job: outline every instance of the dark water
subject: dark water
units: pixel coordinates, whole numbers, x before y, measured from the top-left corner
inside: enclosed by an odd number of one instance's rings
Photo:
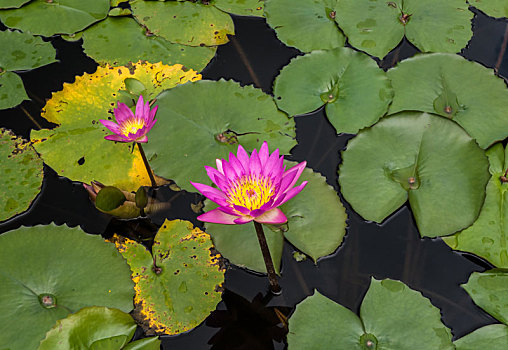
[[[488,270],[489,264],[473,256],[454,252],[439,239],[420,239],[410,209],[405,205],[380,225],[366,222],[351,210],[343,199],[348,213],[348,231],[343,243],[333,255],[320,259],[316,266],[310,261],[297,262],[291,257],[294,249],[287,241],[284,248],[281,284],[284,294],[276,297],[267,294],[268,284],[266,277],[251,273],[231,265],[227,272],[223,300],[209,318],[193,331],[176,336],[163,336],[163,349],[285,349],[283,338],[284,330],[274,312],[274,308],[287,316],[295,305],[317,289],[323,294],[356,312],[368,288],[370,277],[399,279],[429,298],[433,304],[441,309],[443,322],[452,329],[455,339],[477,328],[496,321],[476,306],[459,285],[466,282],[471,272]],[[158,192],[159,197],[171,202],[171,208],[157,217],[152,218],[153,224],[145,220],[121,222],[95,210],[81,184],[57,176],[53,170],[46,166],[43,190],[28,212],[0,224],[0,232],[5,232],[23,225],[47,224],[51,222],[77,226],[90,233],[108,235],[120,227],[133,235],[139,232],[150,233],[165,219],[183,218],[199,225],[188,203],[198,203],[200,195],[184,192],[177,193],[165,188]],[[244,84],[254,84],[270,94],[274,78],[290,59],[300,54],[298,50],[286,47],[276,39],[274,32],[259,18],[234,17],[237,36],[229,43],[220,47],[215,58],[203,72],[203,79],[233,79]],[[340,150],[344,149],[352,135],[336,135],[321,109],[312,114],[296,117],[298,145],[292,150],[290,159],[308,162],[308,166],[326,176],[327,182],[337,190],[337,168],[340,161]],[[59,62],[21,75],[32,101],[25,101],[22,105],[44,128],[52,125],[39,117],[45,99],[50,98],[51,92],[61,90],[63,82],[74,82],[74,76],[95,71],[96,64],[84,55],[79,43],[68,43],[58,38],[51,41],[57,49]],[[492,19],[478,12],[473,22],[474,37],[461,55],[491,68],[496,68],[500,76],[508,78],[508,57],[504,56],[506,45],[508,21]],[[26,139],[34,126],[19,107],[1,112],[0,124]],[[406,41],[379,63],[385,69],[416,53],[416,49]],[[139,328],[135,338],[144,336]]]

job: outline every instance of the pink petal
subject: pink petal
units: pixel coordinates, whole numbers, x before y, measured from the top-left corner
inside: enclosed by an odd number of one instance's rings
[[[216,159],[216,163],[217,169],[223,176],[224,174],[222,163],[224,161],[221,159]]]
[[[122,123],[126,120],[132,118],[134,118],[134,115],[130,109],[126,104],[119,102],[118,101],[118,106],[114,111],[115,118],[117,122],[121,124]]]
[[[246,174],[246,173],[242,164],[233,153],[230,153],[229,156],[229,162],[231,165],[235,170],[238,176],[240,177]]]
[[[205,166],[205,171],[206,169],[207,174],[212,181],[213,182],[223,191],[225,191],[227,186],[226,185],[226,180],[223,174],[222,174],[214,168],[209,166]]]
[[[135,142],[142,143],[147,143],[148,141],[148,137],[145,135],[140,138],[135,139]]]
[[[281,172],[279,156],[279,149],[276,149],[270,156],[265,164],[263,168],[263,174],[268,177],[270,177],[275,174],[279,172]]]
[[[156,106],[150,111],[149,116],[148,120],[149,118],[149,120],[153,120],[158,109],[158,106]]]
[[[228,162],[224,160],[222,164],[225,177],[228,181],[233,181],[238,177],[239,177],[236,171],[232,165]]]
[[[107,140],[122,142],[132,142],[132,140],[128,139],[121,135],[118,135],[114,134],[112,135],[108,135],[104,137]]]
[[[264,167],[269,157],[269,149],[266,141],[264,141],[258,153],[261,165],[264,169]]]
[[[225,194],[221,191],[214,188],[210,186],[198,183],[190,182],[199,192],[209,199],[218,204],[222,206],[227,205],[227,201],[226,203],[227,198]]]
[[[277,208],[274,208],[268,211],[267,211],[262,215],[254,219],[257,222],[267,224],[281,224],[287,222],[287,219],[285,215],[281,210]]]
[[[250,174],[253,175],[258,175],[262,173],[261,163],[257,152],[255,148],[251,154],[249,166],[250,168]]]
[[[241,163],[243,167],[243,168],[248,175],[249,172],[249,167],[250,159],[248,154],[245,150],[241,145],[238,145],[237,156],[238,159]]]
[[[241,216],[234,220],[235,225],[236,224],[244,224],[252,221],[255,219],[251,216]]]
[[[118,134],[120,133],[120,129],[119,125],[114,122],[107,120],[100,119],[99,121],[107,128],[112,132],[116,134]]]
[[[135,114],[136,117],[139,118],[143,118],[144,114],[144,102],[143,97],[144,96],[140,95],[136,105]]]
[[[294,185],[305,168],[306,164],[306,161],[305,161],[298,164],[287,171],[283,174],[282,183],[281,182],[280,192],[284,192],[294,186]],[[287,176],[288,180],[285,180]],[[287,181],[290,179],[291,177],[291,181]]]
[[[255,218],[260,216],[266,212],[268,210],[266,210],[259,208],[260,209],[255,209],[250,212],[250,216],[254,217]]]
[[[233,208],[237,211],[245,215],[246,215],[250,214],[250,210],[249,209],[242,206],[237,205],[233,205]]]
[[[303,181],[300,185],[291,189],[285,193],[285,197],[284,198],[278,205],[282,205],[284,203],[288,201],[296,195],[303,190],[303,188],[307,185],[308,181]]]
[[[224,224],[229,224],[231,225],[236,223],[233,221],[239,217],[233,215],[227,214],[217,208],[200,215],[197,219],[204,222],[206,222]]]

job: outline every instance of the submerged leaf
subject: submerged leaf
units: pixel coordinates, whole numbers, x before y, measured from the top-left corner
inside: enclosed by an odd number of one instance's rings
[[[360,309],[360,318],[350,310],[336,303],[317,292],[298,304],[294,313],[289,320],[288,344],[290,349],[327,349],[350,350],[390,349],[420,349],[424,343],[424,349],[453,349],[450,330],[440,322],[440,311],[418,292],[411,289],[401,282],[388,279],[380,281],[372,278],[370,287],[365,296]]]
[[[135,283],[135,308],[134,316],[149,333],[164,334],[178,334],[189,330],[195,327],[205,319],[216,306],[220,299],[220,291],[224,278],[224,271],[219,268],[218,263],[219,255],[212,252],[212,245],[210,237],[187,221],[177,220],[170,221],[166,220],[155,238],[151,254],[140,244],[128,239],[124,239],[116,236],[115,243],[119,251],[126,259],[132,270],[132,278]]]
[[[43,163],[31,145],[8,130],[0,128],[0,222],[28,209],[34,199],[40,191],[43,179]]]
[[[397,46],[404,36],[422,52],[458,52],[464,47],[472,36],[471,23],[474,14],[468,10],[465,0],[424,0],[369,1],[365,0],[339,0],[336,6],[336,18],[337,22],[348,38],[350,44],[356,48],[376,57],[382,58],[390,51]]]
[[[234,35],[234,25],[230,16],[211,5],[205,5],[188,1],[167,1],[163,2],[155,1],[143,1],[137,0],[130,3],[134,16],[138,22],[147,27],[155,35],[160,36],[173,43],[177,43],[192,46],[212,46],[224,44],[228,42],[228,34]]]
[[[69,228],[65,226],[56,226],[52,224],[47,226],[23,227],[0,235],[0,326],[2,333],[0,340],[0,348],[23,349],[35,349],[57,320],[65,317],[69,314],[87,306],[105,306],[119,309],[125,312],[132,310],[133,286],[128,265],[112,244],[106,243],[99,236],[86,234],[77,228]]]
[[[485,197],[485,189],[488,179],[488,163],[483,151],[464,130],[448,119],[430,114],[413,112],[403,112],[383,119],[371,128],[363,130],[349,142],[347,148],[342,154],[343,161],[339,170],[339,183],[344,197],[358,213],[366,219],[381,222],[408,200],[411,207],[421,236],[434,237],[448,235],[471,225],[477,217]]]
[[[501,181],[501,176],[504,176],[505,171],[508,167],[508,162],[505,163],[505,159],[508,160],[508,149],[504,150],[501,143],[497,143],[488,149],[486,153],[490,162],[490,172],[492,176],[487,184],[485,201],[483,205],[479,216],[472,226],[452,236],[442,238],[452,249],[470,252],[486,259],[499,268],[508,268],[508,215],[505,214],[508,209],[508,183]]]
[[[83,33],[83,46],[86,54],[101,64],[120,65],[141,60],[146,60],[150,62],[161,62],[165,64],[180,64],[200,72],[215,55],[216,47],[193,47],[170,42],[158,36],[151,34],[133,19],[128,17],[116,18],[108,18],[86,29]],[[119,37],[124,39],[117,41]]]
[[[158,111],[158,122],[150,134],[150,141],[144,148],[153,170],[158,175],[175,181],[184,190],[195,191],[189,181],[207,184],[211,181],[204,170],[203,165],[215,165],[216,158],[227,158],[230,152],[236,152],[238,144],[249,150],[260,147],[263,141],[267,141],[271,148],[279,148],[281,154],[287,154],[296,143],[294,125],[294,121],[278,110],[272,98],[260,90],[250,86],[241,87],[237,82],[220,80],[221,81],[201,81],[190,84],[186,84],[164,92],[157,97]],[[191,103],[182,101],[196,101]]]
[[[304,52],[309,52],[322,49],[326,50],[344,46],[345,40],[344,36],[336,24],[334,19],[336,15],[335,8],[336,0],[267,0],[265,3],[265,14],[267,22],[276,32],[279,39],[287,45],[295,47]]]
[[[391,80],[394,91],[394,98],[389,110],[390,114],[406,110],[436,113],[451,119],[467,131],[478,143],[482,148],[486,148],[494,142],[505,139],[508,135],[508,119],[505,114],[508,109],[508,91],[503,80],[495,76],[492,70],[488,69],[477,63],[468,61],[462,57],[457,55],[438,53],[418,56],[403,61],[396,67],[388,71],[388,76]]]
[[[64,84],[63,90],[55,93],[43,109],[42,117],[58,125],[55,129],[32,130],[31,136],[35,149],[40,153],[43,160],[59,174],[73,180],[90,183],[94,180],[128,191],[135,191],[142,185],[150,186],[150,180],[137,147],[133,149],[131,144],[111,142],[103,139],[109,132],[98,120],[112,118],[112,110],[116,107],[119,91],[125,89],[125,79],[135,78],[147,87],[148,94],[147,98],[152,99],[164,89],[169,89],[179,84],[200,79],[200,75],[191,70],[185,71],[181,65],[168,66],[156,63],[140,62],[119,67],[99,67],[96,73],[83,75],[71,84]],[[154,129],[159,128],[157,123]]]
[[[279,108],[285,111],[292,116],[311,112],[324,105],[327,117],[335,128],[337,133],[355,133],[359,130],[375,123],[385,114],[392,99],[392,93],[390,83],[385,74],[369,56],[347,48],[339,48],[329,51],[314,51],[309,54],[295,58],[281,71],[274,84],[274,90],[275,100]]]
[[[22,31],[49,37],[55,34],[73,34],[106,17],[110,7],[109,0],[61,0],[57,1],[37,0],[32,0],[27,4],[18,9],[0,10],[0,20],[8,27],[21,29]]]

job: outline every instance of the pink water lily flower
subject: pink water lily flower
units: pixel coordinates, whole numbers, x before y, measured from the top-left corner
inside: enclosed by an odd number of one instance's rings
[[[283,156],[279,156],[278,148],[270,155],[267,143],[263,142],[258,154],[255,148],[250,157],[242,146],[238,146],[237,156],[230,152],[229,161],[216,159],[217,169],[205,166],[208,175],[219,189],[199,183],[190,183],[206,197],[220,206],[199,216],[198,220],[206,222],[225,224],[244,224],[254,220],[255,222],[269,224],[279,224],[287,222],[287,218],[278,207],[298,194],[306,185],[308,181],[304,181],[298,186],[293,188],[306,165],[305,161],[287,170],[283,163]]]
[[[114,109],[114,115],[117,123],[107,120],[100,120],[100,122],[115,134],[105,136],[105,139],[114,141],[125,142],[130,142],[145,143],[148,141],[147,134],[152,128],[157,120],[154,118],[158,107],[156,106],[152,109],[150,109],[149,102],[144,103],[143,97],[140,96],[136,105],[135,114],[125,103],[118,102],[118,107]]]

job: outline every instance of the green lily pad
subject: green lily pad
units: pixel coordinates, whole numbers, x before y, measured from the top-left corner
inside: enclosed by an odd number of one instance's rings
[[[31,1],[32,0],[0,0],[0,9],[17,8],[18,8],[27,3]]]
[[[173,43],[177,43],[190,46],[212,46],[224,44],[230,40],[227,37],[228,34],[234,35],[234,25],[230,16],[211,5],[205,5],[198,3],[174,1],[167,1],[163,2],[155,1],[146,1],[136,0],[131,3],[131,8],[136,19],[153,33],[158,36],[160,36]]]
[[[489,178],[487,159],[483,151],[465,131],[454,123],[442,117],[418,112],[404,112],[384,118],[373,127],[363,130],[348,143],[347,149],[341,153],[343,161],[339,171],[339,181],[344,198],[350,203],[354,210],[366,219],[381,222],[408,200],[413,212],[421,236],[433,237],[448,235],[469,226],[476,220],[485,197],[485,187]]]
[[[183,190],[196,191],[189,181],[207,184],[212,184],[202,166],[215,166],[216,158],[227,158],[230,152],[236,153],[239,142],[246,150],[258,148],[266,140],[272,149],[279,148],[281,154],[287,154],[296,145],[295,136],[294,121],[278,110],[272,98],[260,90],[250,86],[241,87],[237,82],[220,80],[221,81],[201,81],[190,84],[186,84],[164,92],[157,97],[158,111],[157,115],[158,123],[150,133],[150,140],[144,149],[151,166],[156,174],[165,178],[174,180]],[[187,103],[183,101],[196,101],[196,103]]]
[[[31,145],[27,144],[26,141],[18,137],[6,129],[0,128],[0,210],[0,221],[5,220],[28,209],[34,199],[40,191],[43,179],[43,163]]]
[[[36,37],[27,33],[5,30],[7,31],[0,31],[0,46],[2,50],[0,54],[0,66],[3,70],[12,71],[25,70],[37,68],[57,61],[55,58],[56,52],[50,42],[44,42],[40,37]]]
[[[442,238],[452,249],[470,252],[484,258],[496,266],[502,268],[508,268],[508,251],[507,247],[508,239],[508,233],[504,227],[508,227],[508,217],[504,215],[508,207],[508,183],[504,183],[500,181],[500,177],[504,175],[505,169],[508,168],[508,162],[505,163],[505,159],[508,160],[508,151],[503,150],[502,144],[498,143],[489,148],[486,153],[489,158],[490,164],[489,170],[492,175],[486,189],[486,198],[478,218],[473,225],[468,228],[449,237]]]
[[[265,227],[265,234],[277,273],[280,267],[284,236],[289,240],[295,247],[311,257],[315,262],[319,258],[333,253],[342,242],[345,232],[347,216],[338,196],[334,189],[326,183],[325,178],[309,169],[305,169],[297,182],[308,181],[306,187],[296,196],[280,207],[288,219],[288,224],[281,229]],[[254,271],[265,273],[266,269],[253,224],[235,225],[225,225],[209,223],[205,223],[206,232],[211,235],[215,245],[222,255],[236,265],[244,267]],[[209,211],[217,206],[207,199],[204,211]],[[297,164],[293,162],[284,163],[288,169]]]
[[[504,269],[494,269],[482,273],[476,272],[472,273],[467,283],[462,285],[477,305],[504,324],[508,325],[508,270]]]
[[[274,83],[274,90],[275,100],[279,108],[294,116],[310,112],[324,105],[326,110],[326,115],[338,133],[355,133],[359,130],[376,122],[385,114],[392,99],[392,93],[390,83],[383,71],[379,69],[375,61],[366,55],[347,48],[338,48],[330,51],[315,51],[304,56],[300,56],[292,60],[290,64],[284,67]]]
[[[336,6],[336,19],[340,27],[346,35],[351,45],[374,56],[381,58],[398,45],[404,36],[422,52],[458,52],[464,47],[472,36],[471,23],[474,14],[468,10],[468,6],[464,0],[429,0],[423,1],[417,0],[374,1],[360,0],[339,0]]]
[[[134,317],[143,323],[144,328],[159,334],[177,334],[192,329],[201,323],[215,308],[221,297],[220,289],[224,279],[224,271],[219,268],[218,263],[219,255],[210,251],[213,247],[209,235],[194,227],[190,222],[179,220],[170,221],[166,220],[157,234],[150,254],[143,245],[127,239],[117,239],[115,243],[120,252],[126,259],[132,270],[132,278],[136,284],[135,308]]]
[[[491,324],[478,329],[458,339],[454,343],[456,350],[476,350],[480,349],[499,350],[505,350],[508,343],[508,326],[501,324]]]
[[[263,0],[245,0],[241,1],[235,0],[214,0],[210,2],[212,5],[222,11],[238,15],[245,16],[253,16],[264,17],[264,4]]]
[[[288,46],[296,47],[303,52],[310,52],[314,50],[327,49],[331,49],[344,46],[345,38],[335,22],[334,18],[336,15],[334,9],[338,0],[316,0],[312,1],[304,0],[265,0],[265,10],[264,10],[267,22],[276,32],[279,39]]]
[[[22,79],[16,74],[12,72],[5,71],[0,73],[0,110],[14,107],[18,105],[25,100],[29,100],[24,87]]]
[[[122,65],[140,60],[146,60],[152,62],[161,62],[164,64],[174,64],[178,63],[197,71],[201,71],[215,55],[216,47],[192,47],[169,42],[160,37],[152,35],[147,35],[147,31],[131,18],[125,17],[108,17],[107,19],[96,24],[86,29],[83,33],[84,40],[83,45],[86,54],[101,64]],[[117,39],[122,37],[122,41]]]
[[[394,91],[394,98],[389,110],[390,114],[405,110],[415,110],[438,114],[453,120],[468,132],[475,139],[482,148],[486,148],[496,141],[505,139],[508,135],[508,119],[505,114],[508,107],[508,91],[503,80],[495,76],[492,70],[488,69],[477,63],[468,61],[458,55],[446,54],[430,54],[417,56],[403,61],[395,68],[388,71],[388,76],[391,80]],[[456,97],[450,100],[449,109],[436,109],[446,97]],[[458,105],[458,110],[453,108]]]
[[[90,0],[86,1],[78,0],[60,0],[56,1],[38,0],[33,0],[24,6],[18,9],[9,9],[0,11],[0,20],[8,27],[21,29],[22,31],[45,36],[51,36],[55,34],[73,34],[106,17],[110,7],[109,0]]]
[[[86,306],[106,306],[128,312],[133,308],[132,301],[134,291],[129,268],[125,261],[112,244],[104,242],[100,236],[84,234],[79,228],[71,228],[51,224],[47,226],[23,227],[0,235],[0,325],[2,332],[0,339],[0,348],[25,349],[35,349],[56,321]]]
[[[98,307],[97,306],[84,308],[73,314],[71,314],[65,318],[57,321],[55,326],[46,334],[46,338],[41,342],[38,350],[92,349],[115,350],[126,349],[126,344],[133,336],[136,328],[136,324],[130,315],[119,310],[105,307]],[[142,341],[149,340],[149,344],[137,349],[160,349],[160,341],[156,337],[144,339]]]
[[[195,71],[184,71],[181,65],[166,66],[160,63],[152,64],[144,62],[124,66],[116,67],[107,66],[98,68],[96,72],[77,77],[73,84],[64,84],[63,90],[55,92],[44,108],[42,115],[45,119],[58,125],[55,129],[32,130],[31,137],[35,148],[45,162],[60,175],[89,184],[94,180],[128,191],[136,191],[141,185],[149,186],[151,182],[137,147],[132,150],[132,143],[117,143],[103,139],[110,133],[98,120],[111,118],[119,96],[118,91],[125,89],[125,80],[129,78],[137,79],[147,87],[148,98],[151,99],[164,89],[168,89],[191,80],[201,79]],[[156,124],[154,130],[160,125]]]
[[[473,6],[480,10],[486,14],[492,17],[498,17],[496,18],[504,17],[504,18],[508,17],[508,3],[504,0],[468,0],[468,3]]]
[[[418,292],[411,289],[401,282],[388,279],[378,281],[372,277],[370,287],[362,303],[359,317],[346,308],[334,302],[317,292],[312,296],[307,298],[297,306],[289,321],[288,345],[291,350],[310,349],[364,350],[375,349],[453,349],[450,330],[440,322],[440,311]]]

